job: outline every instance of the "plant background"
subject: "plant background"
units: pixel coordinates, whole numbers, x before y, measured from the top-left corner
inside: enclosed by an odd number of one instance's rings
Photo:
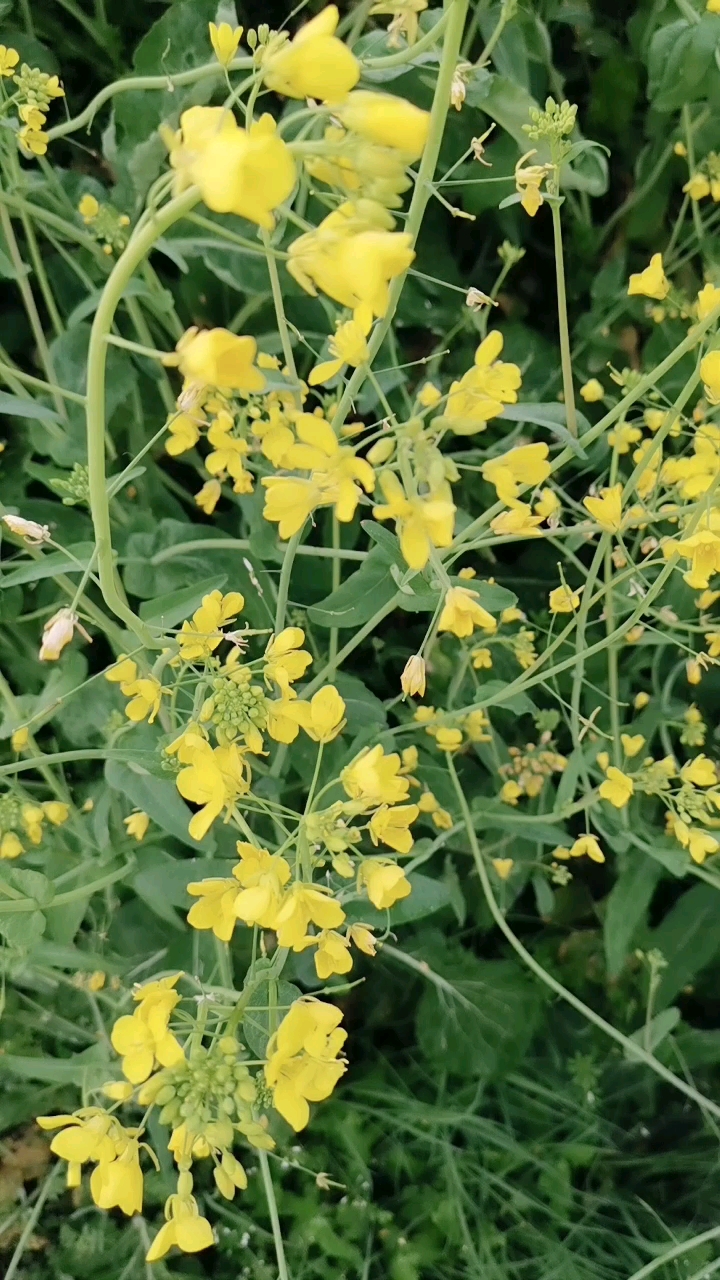
[[[408,905],[394,945],[360,970],[365,980],[342,999],[352,1047],[351,1072],[284,1159],[279,1198],[293,1280],[620,1279],[719,1221],[718,1132],[713,1120],[624,1056],[575,1012],[548,1001],[490,927],[463,837],[456,837],[428,862],[430,913]],[[470,77],[465,106],[447,122],[440,173],[496,118],[501,126],[487,145],[494,183],[476,186],[477,165],[462,165],[443,194],[477,219],[461,221],[433,200],[423,225],[416,267],[437,282],[413,277],[403,294],[397,321],[398,365],[450,347],[443,374],[459,373],[471,363],[479,320],[462,305],[468,285],[489,291],[498,272],[497,248],[506,238],[527,251],[506,282],[499,315],[507,358],[523,366],[523,398],[552,401],[560,389],[550,219],[496,206],[510,192],[529,99],[554,94],[578,103],[582,132],[609,148],[608,176],[588,168],[587,189],[570,193],[566,225],[566,268],[577,377],[658,362],[685,333],[671,322],[649,330],[642,306],[625,295],[627,274],[668,242],[688,168],[671,150],[687,104],[710,103],[701,155],[718,142],[712,121],[720,76],[700,47],[652,37],[682,21],[684,8],[669,0],[526,0],[502,34],[490,68]],[[126,976],[152,954],[190,969],[199,940],[179,927],[190,852],[167,822],[142,848],[134,880],[114,897],[95,898],[78,948],[78,919],[56,907],[52,929],[29,959],[11,959],[0,1028],[0,1259],[16,1246],[19,1187],[31,1196],[46,1176],[44,1149],[31,1128],[35,1113],[75,1106],[78,1081],[103,1055],[86,994],[72,984],[79,967]],[[667,961],[653,1009],[666,1017],[658,1057],[711,1095],[719,1081],[720,898],[709,884],[679,882],[650,860],[641,877],[612,865],[583,864],[565,890],[530,875],[513,905],[514,928],[549,971],[629,1035],[644,1023],[649,971],[632,952],[657,948]],[[211,0],[160,3],[0,0],[0,39],[43,70],[61,75],[73,115],[112,77],[184,70],[209,59],[207,21],[228,15]],[[119,544],[129,590],[148,601],[213,575],[247,591],[231,552],[171,552],[180,543],[238,534],[238,511],[205,520],[194,505],[185,467],[166,458],[139,474]],[[101,679],[80,699],[66,695],[111,658],[99,637],[91,652],[71,652],[49,676],[34,659],[35,625],[16,618],[53,600],[52,584],[5,578],[0,605],[0,665],[31,711],[44,705],[55,750],[103,746],[114,693]],[[100,112],[89,131],[54,143],[49,157],[71,202],[88,190],[132,214],[165,161],[156,126],[178,105],[178,94],[129,94]],[[264,351],[279,350],[265,265],[179,229],[154,264],[185,323],[233,325],[240,312]],[[17,1274],[28,1280],[90,1280],[101,1269],[108,1280],[142,1277],[143,1224],[101,1214],[54,1183]],[[2,499],[76,546],[92,539],[84,507],[61,504],[52,483],[85,458],[82,420],[71,415],[69,433],[57,444],[41,422],[3,418]],[[175,1258],[152,1273],[273,1279],[275,1266],[262,1192],[253,1178],[247,1193],[231,1206],[214,1197],[220,1240],[214,1255]],[[407,655],[424,633],[424,615],[397,612],[352,658],[338,684],[359,724],[380,725]],[[163,414],[162,385],[148,365],[111,351],[112,432],[121,458]],[[45,268],[71,322],[52,348],[60,384],[80,388],[87,331],[86,294],[61,253],[44,244]],[[502,548],[493,572],[532,618],[557,580],[554,559],[543,544]],[[96,799],[95,834],[102,849],[121,800],[145,805],[122,767],[87,762],[72,770],[73,784]],[[7,257],[1,256],[0,346],[20,364],[33,365],[33,339]],[[324,311],[283,276],[287,317],[318,349],[328,328]],[[716,1242],[701,1242],[662,1268],[661,1277],[703,1277],[719,1267]],[[308,559],[293,579],[293,600],[317,606],[331,591],[330,567]],[[510,746],[534,735],[530,706],[493,717]],[[276,1],[237,8],[239,23],[281,25],[292,8]],[[468,58],[475,57],[497,21],[499,5],[476,4]],[[397,91],[427,107],[433,82],[420,68],[402,76]],[[485,834],[517,858],[524,844],[510,813]],[[711,670],[696,697],[710,726],[717,719],[718,676]],[[270,532],[249,502],[243,511],[257,556]],[[28,172],[29,197],[43,205],[49,180],[45,169]],[[150,1213],[165,1196],[167,1169],[148,1181]],[[404,374],[392,369],[379,377],[386,394],[401,395]],[[344,620],[351,631],[370,615],[359,598]],[[712,212],[705,224],[704,259],[717,255]],[[449,646],[435,654],[440,673],[453,662]],[[368,384],[359,409],[372,415],[375,394]],[[635,689],[650,677],[639,652]],[[426,775],[442,802],[447,781]],[[597,451],[586,462],[586,480],[602,461]],[[687,374],[680,363],[671,377],[679,388]],[[311,983],[311,971],[297,963],[297,977]],[[605,677],[590,663],[589,680]]]

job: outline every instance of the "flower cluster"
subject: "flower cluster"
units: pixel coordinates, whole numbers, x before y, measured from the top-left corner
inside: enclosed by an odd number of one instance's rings
[[[28,158],[46,155],[48,147],[48,136],[45,130],[48,112],[53,100],[64,97],[64,90],[60,84],[57,75],[50,75],[25,63],[18,68],[20,54],[13,48],[0,44],[0,80],[10,79],[15,87],[14,93],[3,93],[2,111],[6,111],[13,106],[17,111],[18,123],[16,137],[21,153]]]

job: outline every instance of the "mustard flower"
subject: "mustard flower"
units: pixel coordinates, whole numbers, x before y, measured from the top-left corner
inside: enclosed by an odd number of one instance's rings
[[[402,854],[408,854],[413,846],[413,836],[409,829],[418,816],[419,810],[417,804],[391,806],[384,804],[373,814],[369,824],[369,832],[374,845],[382,843]]]
[[[617,808],[625,807],[634,793],[634,784],[632,778],[613,765],[607,768],[605,779],[599,788],[599,793],[602,799],[606,800]]]
[[[346,1069],[346,1062],[338,1056],[346,1039],[346,1032],[338,1026],[343,1016],[340,1010],[321,1001],[307,997],[293,1004],[268,1044],[266,1065],[264,1071],[267,1085],[272,1089],[274,1107],[296,1132],[303,1129],[309,1121],[309,1102],[321,1101],[329,1096]]]
[[[455,509],[449,484],[444,482],[427,495],[408,498],[399,479],[393,472],[383,471],[379,479],[380,487],[386,500],[385,504],[374,506],[373,513],[377,520],[394,519],[403,557],[410,568],[417,570],[424,568],[428,561],[432,547],[444,548],[451,545],[453,536]]]
[[[478,603],[479,597],[476,591],[462,587],[449,587],[446,593],[438,624],[438,631],[449,631],[461,638],[468,638],[477,627],[489,634],[493,634],[497,628],[496,619]]]
[[[551,473],[551,466],[548,460],[549,450],[547,444],[540,443],[517,447],[484,463],[481,470],[484,480],[494,485],[498,498],[510,506],[518,496],[521,486],[533,486],[543,483]]]
[[[642,272],[631,275],[628,287],[628,296],[645,296],[661,301],[666,298],[670,290],[670,284],[664,273],[662,253],[655,253],[651,258],[649,265]]]
[[[365,887],[370,901],[378,910],[390,909],[396,902],[409,896],[412,888],[403,871],[397,864],[383,858],[365,858],[361,864],[358,875],[358,888]]]
[[[622,484],[619,483],[611,487],[601,489],[600,496],[590,496],[583,499],[583,504],[595,521],[604,531],[614,533],[620,530],[623,518],[622,509]]]
[[[177,355],[168,359],[168,363],[176,361],[182,374],[188,381],[201,387],[216,387],[231,392],[253,393],[263,391],[266,384],[264,375],[254,365],[257,348],[256,340],[249,336],[239,336],[224,329],[200,330],[191,327],[180,339],[176,349]]]
[[[225,130],[212,137],[193,162],[190,171],[192,179],[199,188],[204,202],[211,210],[221,213],[233,213],[255,223],[266,230],[272,230],[275,224],[273,213],[292,193],[297,177],[295,163],[291,152],[277,132],[275,119],[267,112],[246,131],[240,128]]]
[[[402,673],[400,682],[402,691],[406,696],[415,696],[424,697],[426,688],[426,664],[422,656],[416,654],[409,658]]]
[[[334,34],[339,21],[339,13],[336,5],[330,4],[302,27],[291,42],[282,44],[278,49],[269,48],[262,63],[264,83],[270,90],[291,98],[312,98],[335,103],[341,101],[357,83],[360,77],[360,65],[350,50]]]
[[[371,748],[366,748],[348,765],[341,771],[340,780],[347,795],[354,800],[362,800],[368,805],[395,805],[407,798],[410,784],[407,778],[401,771],[403,767],[401,758],[397,753],[385,754],[381,743]]]
[[[311,386],[327,383],[347,364],[357,367],[369,360],[369,351],[366,340],[372,324],[372,311],[366,303],[358,307],[353,319],[338,325],[334,336],[328,340],[332,359],[315,365],[308,376],[308,381]]]
[[[336,110],[336,114],[347,129],[381,146],[396,149],[407,162],[418,160],[422,154],[427,140],[430,115],[397,95],[363,90],[354,90]]]
[[[232,28],[228,22],[223,22],[218,26],[213,21],[209,25],[209,34],[212,47],[220,64],[227,68],[235,57],[243,32],[243,27]]]
[[[223,639],[221,628],[236,617],[244,607],[244,598],[240,592],[231,592],[223,595],[218,589],[203,597],[201,605],[194,613],[191,621],[185,621],[177,637],[181,658],[185,661],[193,661],[209,657],[219,645]]]
[[[517,364],[500,362],[498,358],[503,348],[503,335],[494,329],[479,345],[475,353],[473,367],[463,375],[461,379],[452,383],[443,417],[450,425],[455,434],[469,435],[485,429],[489,420],[502,414],[504,404],[517,403],[517,393],[521,385],[521,374]]]

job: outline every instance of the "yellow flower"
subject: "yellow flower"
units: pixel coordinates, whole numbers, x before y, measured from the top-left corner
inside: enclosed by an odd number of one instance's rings
[[[310,922],[321,929],[335,929],[345,921],[345,913],[342,907],[333,897],[331,891],[322,887],[295,882],[287,892],[274,918],[273,927],[277,934],[279,946],[302,951]]]
[[[263,928],[274,928],[276,914],[282,900],[282,890],[290,879],[291,871],[288,862],[280,855],[271,855],[268,851],[244,842],[237,842],[236,848],[241,861],[233,868],[233,875],[242,888],[234,902],[234,914],[248,926],[257,925]]]
[[[29,740],[29,730],[26,726],[22,726],[14,731],[11,736],[11,747],[14,752],[18,753],[24,750],[28,744]]]
[[[0,77],[10,77],[14,75],[17,64],[19,60],[19,53],[13,48],[0,45]]]
[[[642,690],[641,692],[636,695],[633,701],[633,706],[635,710],[641,710],[649,704],[650,700],[650,695]]]
[[[481,469],[483,478],[495,487],[499,499],[510,506],[519,495],[519,486],[535,485],[543,483],[551,473],[551,466],[548,459],[549,450],[547,444],[539,443],[519,447],[484,463]]]
[[[492,859],[492,864],[495,871],[499,878],[504,881],[508,879],[512,871],[515,861],[511,858],[504,858],[502,859]]]
[[[139,1162],[139,1142],[132,1137],[116,1144],[122,1148],[115,1155],[114,1159],[100,1161],[91,1175],[90,1188],[93,1200],[98,1207],[107,1210],[117,1207],[129,1217],[141,1212],[143,1197],[143,1177]]]
[[[706,12],[713,13],[720,13],[720,0],[707,0],[706,7]]]
[[[262,483],[266,490],[263,517],[269,522],[278,524],[278,534],[282,540],[286,540],[302,530],[308,518],[317,507],[329,503],[327,491],[321,483],[312,477],[308,479],[279,476],[262,477]]]
[[[30,104],[23,104],[18,109],[18,113],[21,120],[33,131],[41,131],[46,123],[46,115],[37,106]]]
[[[131,1015],[124,1015],[115,1022],[111,1034],[112,1047],[122,1056],[122,1071],[131,1084],[140,1084],[149,1077],[156,1062],[165,1067],[173,1066],[183,1058],[183,1050],[176,1038],[161,1020],[157,1025],[144,1016],[141,1008]]]
[[[19,838],[15,832],[11,831],[3,834],[0,840],[0,860],[12,860],[18,857],[24,852],[24,848]]]
[[[402,854],[408,854],[413,846],[413,836],[408,827],[417,819],[419,811],[417,804],[391,806],[385,804],[374,813],[370,821],[369,830],[373,844],[382,843]]]
[[[195,496],[196,505],[207,515],[211,515],[222,495],[222,484],[216,479],[211,479],[205,483]]]
[[[704,286],[698,293],[697,304],[697,314],[698,320],[703,320],[714,310],[720,305],[720,288],[708,282]]]
[[[605,394],[603,386],[597,378],[592,378],[580,387],[579,393],[582,399],[587,403],[592,403],[597,402],[603,399]]]
[[[616,533],[620,530],[622,523],[622,484],[619,483],[611,487],[601,489],[599,498],[591,496],[583,499],[583,504],[598,525],[606,532]]]
[[[491,650],[486,647],[481,647],[471,651],[471,656],[473,668],[477,670],[492,669],[493,664]]]
[[[366,339],[372,325],[373,318],[371,309],[366,303],[357,308],[354,319],[338,325],[335,335],[329,339],[329,348],[333,358],[314,367],[308,376],[308,381],[311,386],[322,384],[331,380],[346,363],[356,368],[369,360],[369,351]]]
[[[188,413],[181,412],[174,415],[170,418],[167,425],[169,436],[165,443],[166,452],[171,456],[178,456],[194,447],[200,437],[200,427],[203,420],[194,417]]]
[[[500,362],[498,358],[503,348],[503,335],[498,331],[491,331],[476,349],[473,367],[452,384],[443,416],[450,424],[455,434],[468,435],[485,429],[489,420],[502,414],[504,404],[513,404],[517,402],[517,393],[522,381],[520,370],[516,364]]]
[[[265,665],[263,673],[266,684],[270,687],[273,682],[278,685],[284,696],[288,693],[290,685],[302,677],[312,661],[312,655],[301,647],[305,640],[304,631],[298,627],[288,627],[270,639],[265,652]]]
[[[141,842],[147,832],[150,821],[149,815],[143,811],[136,811],[123,820],[128,836],[133,837],[136,841]]]
[[[341,732],[345,725],[345,703],[334,686],[330,685],[316,692],[310,701],[295,700],[287,704],[284,714],[293,720],[316,742],[325,743],[332,741]]]
[[[443,751],[452,752],[457,750],[461,747],[463,739],[462,731],[458,728],[440,727],[434,735],[438,749]]]
[[[617,808],[624,808],[634,793],[634,784],[632,779],[615,766],[609,766],[606,773],[606,777],[599,788],[599,793],[602,799],[606,800]]]
[[[541,537],[543,533],[536,527],[542,523],[544,517],[539,514],[534,516],[529,505],[515,500],[510,509],[501,513],[490,522],[490,526],[493,532],[499,536],[534,537]]]
[[[593,861],[604,864],[605,858],[597,838],[591,835],[586,835],[577,839],[573,844],[570,850],[570,856],[575,857],[587,856]],[[554,856],[559,856],[557,849]]]
[[[301,511],[313,500],[315,505],[334,505],[337,518],[343,523],[349,523],[354,517],[362,492],[358,484],[369,494],[375,488],[375,472],[365,459],[357,457],[352,447],[342,446],[329,423],[314,414],[298,413],[293,421],[299,442],[291,445],[284,454],[283,466],[311,470],[310,482],[304,482],[282,477],[269,477],[262,480],[268,492],[264,517],[273,521],[278,504],[282,505],[283,494],[295,495],[295,486],[304,484],[305,503],[300,502]]]
[[[273,1105],[296,1132],[305,1127],[309,1120],[309,1101],[320,1101],[329,1096],[346,1069],[346,1062],[338,1057],[346,1038],[346,1032],[338,1025],[342,1018],[341,1010],[310,997],[295,1001],[268,1044],[266,1064],[264,1070],[266,1082],[273,1092]]]
[[[346,45],[334,35],[340,17],[337,7],[332,3],[299,30],[291,42],[283,44],[275,51],[269,50],[262,64],[264,81],[268,89],[291,98],[312,98],[335,103],[344,99],[360,78],[360,64]]]
[[[714,350],[705,355],[700,363],[700,374],[704,384],[705,393],[708,399],[713,405],[720,402],[720,350]]]
[[[160,708],[162,695],[164,691],[159,681],[154,676],[135,680],[130,686],[123,689],[131,698],[125,709],[126,716],[135,723],[148,719],[148,723],[153,724]]]
[[[720,536],[710,529],[703,529],[674,544],[671,550],[691,562],[691,568],[682,575],[684,579],[692,588],[703,590],[709,587],[710,579],[715,573],[720,572]]]
[[[343,974],[349,972],[352,968],[352,958],[350,952],[350,940],[333,930],[323,930],[318,936],[306,940],[308,945],[317,945],[314,959],[317,976],[323,981],[327,979],[334,974]]]
[[[407,696],[415,696],[424,697],[426,688],[426,667],[425,660],[418,654],[411,656],[407,661],[400,679],[402,692]]]
[[[612,431],[608,432],[608,444],[616,450],[619,455],[627,454],[633,444],[637,443],[642,437],[641,429],[621,419]]]
[[[209,657],[223,640],[221,627],[233,620],[244,607],[244,597],[238,592],[230,592],[223,596],[220,590],[216,590],[203,597],[201,606],[193,615],[192,622],[185,621],[177,638],[180,649],[180,656],[185,661],[193,661]]]
[[[623,733],[621,736],[621,742],[625,755],[629,758],[633,758],[641,751],[645,744],[646,738],[641,734],[631,735]]]
[[[86,193],[81,198],[78,205],[78,211],[86,224],[92,222],[97,216],[100,210],[100,206],[97,200],[93,195]]]
[[[70,608],[62,608],[45,623],[39,657],[40,661],[53,661],[59,658],[64,647],[71,642],[78,619],[76,614]]]
[[[365,200],[356,205],[348,201],[329,214],[314,230],[299,237],[290,244],[287,270],[309,294],[316,295],[318,289],[342,305],[354,310],[365,302],[375,316],[382,317],[388,308],[390,281],[407,271],[415,256],[408,233],[391,231],[395,221],[384,208],[373,201]]]
[[[718,782],[716,766],[705,754],[700,754],[683,766],[680,774],[682,781],[703,788],[714,786]]]
[[[192,178],[199,188],[204,202],[214,212],[235,214],[271,231],[275,224],[273,213],[292,193],[296,180],[296,168],[291,151],[277,133],[275,120],[267,112],[246,131],[238,128],[217,132],[201,151],[189,170]]]
[[[628,295],[633,296],[639,295],[648,297],[661,301],[665,299],[670,289],[670,284],[664,273],[662,253],[653,254],[648,267],[639,273],[631,274],[628,289]]]
[[[193,840],[201,841],[224,808],[231,806],[239,796],[246,794],[249,789],[249,774],[243,755],[235,743],[225,747],[217,747],[213,750],[205,740],[196,736],[189,745],[190,764],[178,774],[176,780],[177,789],[184,798],[202,806],[189,822],[188,831]]]
[[[407,777],[401,775],[402,764],[400,756],[395,753],[385,755],[382,745],[378,744],[372,748],[366,748],[340,773],[340,780],[346,793],[351,799],[365,801],[368,806],[384,804],[394,805],[408,798],[409,784]]]
[[[211,930],[218,939],[228,943],[231,939],[237,919],[234,908],[239,891],[237,883],[234,879],[208,879],[198,882],[192,882],[187,885],[187,891],[189,895],[199,899],[190,909],[187,916],[188,923],[194,928],[200,930]]]
[[[412,888],[403,871],[397,864],[383,858],[365,858],[360,866],[358,876],[358,888],[365,887],[370,901],[378,910],[390,909],[396,902],[409,896]]]
[[[562,585],[552,590],[549,594],[549,608],[552,613],[571,613],[578,609],[580,604],[580,592],[573,590],[563,583]]]
[[[346,128],[378,145],[398,150],[407,162],[418,160],[423,152],[427,140],[430,118],[429,114],[402,98],[391,94],[356,89],[337,109],[336,114]]]
[[[388,47],[394,47],[400,44],[398,37],[403,34],[409,47],[417,40],[418,30],[419,13],[427,8],[428,0],[381,0],[370,9],[370,15],[393,15],[393,19],[388,28]]]
[[[420,570],[427,564],[432,546],[443,548],[451,545],[453,536],[455,509],[448,482],[443,482],[427,496],[410,498],[406,496],[399,479],[393,472],[383,471],[378,480],[387,503],[373,507],[374,517],[379,520],[391,519],[395,521],[402,554],[410,568]]]
[[[218,60],[222,66],[228,67],[236,55],[243,32],[243,27],[232,28],[229,23],[223,22],[218,26],[213,22],[209,22],[209,34],[212,47]]]
[[[215,1237],[209,1221],[200,1215],[195,1199],[191,1196],[171,1195],[166,1203],[165,1210],[166,1221],[155,1237],[146,1255],[146,1260],[149,1264],[165,1256],[173,1245],[187,1253],[195,1253],[213,1245]]]
[[[520,797],[524,794],[521,786],[513,779],[508,779],[502,786],[499,793],[499,798],[502,802],[512,806],[517,806]]]
[[[720,847],[720,841],[703,830],[696,828],[690,828],[682,820],[670,818],[672,832],[682,847],[687,848],[692,860],[698,864],[702,864],[707,856],[716,853]]]
[[[446,593],[438,624],[438,631],[449,631],[460,638],[466,638],[472,635],[474,629],[478,627],[490,635],[498,629],[496,619],[478,603],[479,597],[477,592],[463,587],[449,587]]]
[[[706,175],[701,172],[695,172],[684,185],[682,189],[684,193],[688,194],[693,201],[698,201],[709,195],[711,190],[710,183]]]
[[[178,343],[176,359],[182,375],[192,383],[202,387],[217,387],[229,392],[236,391],[250,393],[263,391],[266,385],[264,376],[254,365],[257,348],[256,340],[249,336],[238,336],[224,329],[200,330],[193,328],[185,333]]]
[[[21,149],[26,153],[35,156],[42,156],[46,154],[48,148],[49,136],[46,132],[34,128],[29,125],[23,125],[19,130],[17,136],[18,143]]]

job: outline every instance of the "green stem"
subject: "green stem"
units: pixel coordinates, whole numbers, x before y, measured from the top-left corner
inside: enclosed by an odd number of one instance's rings
[[[517,8],[517,0],[504,0],[498,20],[495,27],[476,64],[480,70],[487,65],[507,23],[515,15]]]
[[[290,538],[285,550],[278,588],[274,629],[276,635],[280,633],[284,627],[292,569],[301,531]]]
[[[632,1061],[642,1061],[667,1083],[687,1096],[701,1108],[720,1119],[720,1107],[672,1072],[641,1046],[615,1028],[548,973],[520,941],[509,926],[496,901],[474,827],[470,810],[451,755],[447,753],[447,765],[460,807],[477,872],[486,902],[494,921],[518,956],[536,977],[590,1022],[624,1049]],[[720,1236],[720,1227],[713,1230]],[[646,1272],[636,1274],[635,1280]]]
[[[5,1273],[5,1280],[13,1280],[17,1273],[24,1254],[43,1210],[45,1204],[57,1180],[62,1167],[59,1162],[50,1171],[41,1187],[33,1208],[27,1219]]]
[[[572,367],[570,339],[568,319],[561,218],[559,204],[552,202],[551,209],[553,227],[559,331],[564,398],[568,431],[575,439],[578,434]]]
[[[716,1226],[677,1244],[667,1251],[652,1260],[640,1269],[632,1274],[629,1280],[644,1280],[658,1268],[665,1265],[686,1253],[720,1237],[720,1227]],[[698,1275],[704,1275],[710,1270],[707,1264]],[[715,1269],[716,1265],[720,1265],[720,1258],[709,1265]]]
[[[64,325],[56,304],[45,269],[31,222],[24,212],[21,216],[21,220],[35,275],[39,285],[56,337],[60,336],[64,331]]]
[[[16,274],[16,282],[22,298],[45,373],[47,382],[52,385],[56,385],[57,381],[52,360],[33,294],[27,279],[26,267],[22,260],[12,226],[11,219],[3,202],[0,206],[0,224]],[[56,410],[62,420],[67,421],[66,409],[59,395],[53,394]]]
[[[290,1280],[290,1277],[285,1256],[282,1232],[280,1224],[277,1204],[267,1153],[260,1149],[258,1156],[262,1174],[264,1188],[270,1217],[278,1267],[278,1280]]]
[[[448,24],[450,13],[450,6],[448,6],[442,16],[433,27],[413,44],[395,54],[362,60],[362,66],[369,69],[387,69],[411,62],[420,54],[433,47]],[[458,40],[458,50],[460,44]]]
[[[279,273],[276,259],[272,254],[269,235],[267,231],[263,230],[262,235],[276,316],[281,343],[286,366],[293,381],[297,383],[297,375],[292,344],[285,314]],[[299,392],[295,391],[295,398],[298,409],[302,407]]]
[[[86,400],[85,396],[65,389],[56,384],[50,383],[0,362],[0,376],[11,385],[12,378],[44,393],[60,397],[85,406]]]
[[[154,566],[164,563],[176,557],[185,555],[189,552],[200,550],[250,550],[250,539],[222,538],[190,540],[165,548],[152,557],[150,563]],[[296,555],[362,562],[366,559],[368,552],[333,547],[325,547],[303,544],[296,547]]]
[[[431,112],[428,137],[418,171],[405,229],[410,236],[412,246],[416,242],[425,211],[432,193],[432,181],[435,173],[450,102],[450,93],[461,44],[468,4],[468,0],[452,0],[440,22],[445,24],[445,36]],[[406,272],[394,280],[390,290],[387,313],[378,325],[368,345],[369,349],[368,364],[355,370],[346,387],[333,419],[333,428],[338,433],[365,378],[368,365],[372,364],[391,326],[407,276]],[[392,59],[385,59],[383,65],[394,65]],[[417,53],[423,41],[419,41],[414,48]],[[437,23],[432,34],[436,33],[441,23]],[[373,59],[365,65],[373,66]]]
[[[163,360],[168,356],[168,351],[162,351],[122,337],[108,332],[105,338],[105,342],[114,346],[125,349],[153,360]]]
[[[98,554],[98,566],[101,588],[106,604],[134,633],[147,648],[158,647],[161,643],[127,605],[114,565],[105,462],[105,383],[108,335],[118,306],[128,282],[155,242],[167,229],[197,203],[200,195],[196,188],[191,188],[171,201],[135,234],[117,262],[104,288],[93,322],[87,356],[87,398],[86,409],[90,504]]]
[[[331,571],[331,587],[333,592],[338,590],[341,580],[340,537],[340,524],[333,508],[332,517],[332,549],[334,553]],[[339,638],[339,628],[334,626],[330,628],[328,654],[328,663],[331,668],[336,667]]]

